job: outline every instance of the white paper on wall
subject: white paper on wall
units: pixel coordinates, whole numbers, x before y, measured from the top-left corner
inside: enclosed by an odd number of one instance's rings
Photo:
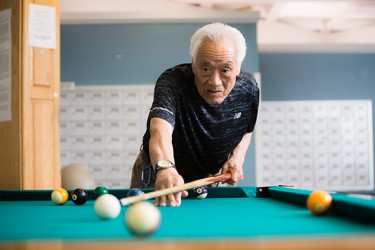
[[[28,22],[29,26],[29,46],[54,49],[56,48],[56,9],[55,7],[33,4],[29,4],[29,18]]]
[[[11,39],[12,35],[11,30],[11,9],[8,9],[0,11],[0,65],[0,122],[9,121],[11,120],[11,80],[12,82],[11,73],[12,68],[11,65],[11,50],[12,52]]]

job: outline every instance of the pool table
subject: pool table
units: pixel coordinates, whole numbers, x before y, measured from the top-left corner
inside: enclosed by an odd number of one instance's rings
[[[146,238],[135,237],[128,230],[124,222],[124,215],[129,207],[123,207],[118,218],[110,220],[103,220],[94,215],[94,190],[88,190],[89,199],[87,203],[80,206],[76,205],[70,200],[64,205],[55,205],[50,199],[51,190],[28,190],[24,191],[0,190],[0,249],[91,249],[177,249],[248,249],[252,248],[273,249],[297,249],[301,248],[322,249],[375,249],[375,200],[371,198],[361,198],[343,194],[332,194],[333,202],[329,213],[324,216],[314,216],[305,206],[306,200],[311,191],[284,187],[274,187],[216,187],[208,188],[208,197],[204,199],[195,199],[189,189],[189,196],[183,199],[181,207],[159,207],[162,217],[161,225],[154,234]],[[126,197],[127,189],[116,189],[109,192],[119,198]],[[151,192],[150,188],[144,192]]]

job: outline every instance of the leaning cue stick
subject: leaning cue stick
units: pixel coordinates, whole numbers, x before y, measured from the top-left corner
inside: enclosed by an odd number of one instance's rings
[[[122,206],[124,206],[132,204],[137,202],[146,200],[171,194],[183,191],[183,190],[187,190],[202,186],[224,181],[230,179],[232,175],[230,174],[232,173],[224,173],[226,174],[216,175],[218,176],[209,177],[186,183],[182,185],[169,188],[146,193],[143,195],[137,196],[133,196],[120,199],[120,202]]]

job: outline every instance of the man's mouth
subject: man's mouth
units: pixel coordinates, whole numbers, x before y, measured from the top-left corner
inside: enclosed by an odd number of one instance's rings
[[[222,91],[218,90],[206,90],[210,93],[213,94],[219,93]]]

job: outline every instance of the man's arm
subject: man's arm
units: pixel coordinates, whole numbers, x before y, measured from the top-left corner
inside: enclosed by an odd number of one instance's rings
[[[150,133],[149,150],[150,154],[151,162],[155,170],[156,163],[160,160],[169,160],[174,162],[174,158],[172,140],[172,135],[173,129],[170,123],[169,123],[163,119],[159,118],[152,118],[150,122]]]
[[[149,149],[151,162],[155,171],[156,169],[156,165],[158,161],[163,160],[171,160],[174,164],[174,154],[172,140],[172,136],[173,128],[170,123],[160,118],[152,118],[150,122],[150,134]],[[155,189],[158,190],[168,188],[175,186],[184,184],[184,180],[178,173],[176,169],[172,168],[168,168],[157,172],[155,184]],[[181,196],[185,197],[188,193],[185,191],[174,194],[168,195],[168,197],[161,197],[155,198],[155,206],[166,206],[168,198],[170,206],[179,206],[181,203]]]
[[[225,173],[230,172],[232,175],[232,179],[228,180],[226,183],[233,186],[237,185],[238,182],[243,180],[243,164],[245,160],[245,156],[251,141],[251,139],[252,133],[246,133],[240,142],[234,150],[229,158],[224,164],[222,168],[222,173]]]

